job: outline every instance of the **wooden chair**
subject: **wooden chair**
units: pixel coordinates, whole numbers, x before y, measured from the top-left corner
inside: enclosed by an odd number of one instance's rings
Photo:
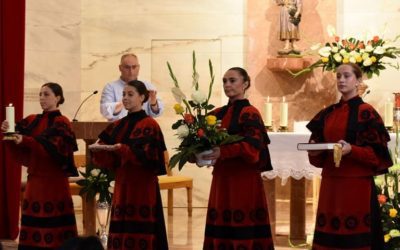
[[[173,175],[169,165],[169,155],[167,150],[164,154],[165,158],[165,164],[167,172],[167,175],[162,176],[158,176],[160,188],[161,190],[168,189],[167,206],[168,215],[173,215],[173,189],[182,188],[186,188],[187,192],[187,202],[188,214],[191,218],[192,214],[192,198],[193,182],[193,178],[191,177],[177,175]]]

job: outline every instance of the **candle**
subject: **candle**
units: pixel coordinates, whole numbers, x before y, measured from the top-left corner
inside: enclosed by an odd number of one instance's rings
[[[272,127],[272,104],[269,99],[269,95],[265,104],[265,125],[270,127],[271,125]]]
[[[394,105],[392,101],[388,100],[389,101],[385,102],[384,109],[384,123],[386,127],[392,127],[393,125],[393,113]]]
[[[280,104],[280,126],[283,127],[287,127],[288,125],[288,104],[289,103],[285,102],[285,96],[284,98],[283,96],[282,101]]]
[[[10,103],[6,108],[6,120],[8,121],[9,127],[8,131],[6,132],[15,132],[15,112],[14,107],[12,103]]]

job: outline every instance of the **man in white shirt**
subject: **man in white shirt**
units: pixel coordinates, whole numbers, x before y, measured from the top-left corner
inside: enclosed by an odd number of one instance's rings
[[[133,80],[137,80],[139,72],[140,66],[137,56],[134,54],[125,54],[121,57],[121,61],[119,67],[121,74],[120,78],[118,80],[108,83],[103,89],[101,98],[100,103],[100,111],[103,116],[109,121],[114,121],[122,118],[127,115],[127,110],[123,107],[122,100],[122,93],[126,83]],[[161,100],[157,96],[157,90],[150,82],[142,81],[146,86],[149,92],[149,100],[143,104],[143,109],[149,116],[156,117],[162,114],[164,106]]]

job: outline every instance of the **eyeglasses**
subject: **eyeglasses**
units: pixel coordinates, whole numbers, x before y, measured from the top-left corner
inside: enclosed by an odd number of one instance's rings
[[[137,65],[121,65],[124,69],[128,70],[132,69],[134,70],[141,65],[139,65],[139,64]]]

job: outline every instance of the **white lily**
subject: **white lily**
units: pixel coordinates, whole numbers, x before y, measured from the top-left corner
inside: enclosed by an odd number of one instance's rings
[[[336,53],[333,57],[335,61],[339,63],[342,62],[342,56],[338,53]]]
[[[100,169],[92,169],[90,173],[92,176],[97,177],[100,173],[101,172]]]
[[[366,67],[371,65],[372,63],[371,59],[369,58],[365,59],[364,58],[363,65],[364,66]]]
[[[381,46],[377,46],[374,51],[373,53],[380,55],[384,54],[386,50]]]
[[[183,102],[181,101],[187,98],[186,97],[185,95],[181,90],[181,89],[177,87],[173,87],[171,90],[172,93],[174,97],[176,102],[179,103]]]
[[[331,47],[327,46],[326,47],[322,47],[321,50],[320,48],[318,52],[320,56],[325,57],[329,57],[330,55],[331,49],[332,51]]]
[[[203,92],[199,90],[195,90],[192,94],[191,97],[194,103],[195,102],[197,104],[201,104],[207,101],[207,97]]]

